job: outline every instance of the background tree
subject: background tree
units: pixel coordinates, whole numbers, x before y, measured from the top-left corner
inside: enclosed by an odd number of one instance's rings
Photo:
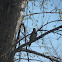
[[[40,62],[41,60],[41,62],[45,61],[44,62],[48,61],[46,62],[53,62],[51,61],[59,62],[57,61],[61,62],[61,44],[60,46],[61,42],[62,38],[61,40],[62,33],[61,32],[62,25],[61,21],[62,23],[62,18],[61,13],[62,15],[61,8],[61,4],[59,5],[60,2],[62,2],[62,1],[59,1],[57,0],[58,1],[58,3],[55,2],[57,1],[55,0],[55,1],[51,0],[46,0],[48,1],[44,0],[40,0],[38,1],[33,1],[29,2],[27,7],[25,9],[25,15],[24,15],[25,17],[23,21],[24,25],[25,25],[26,31],[25,36],[24,34],[24,30],[21,30],[20,35],[18,42],[20,42],[21,45],[19,46],[17,43],[17,48],[16,50],[21,53],[18,54],[17,52],[16,57],[18,59],[14,59],[16,60],[20,59],[20,62],[24,61],[25,62],[25,60],[29,62],[37,62],[35,61]],[[30,47],[26,45],[29,45],[30,44],[29,39],[30,36],[33,30],[33,28],[36,28],[37,34],[37,38],[32,42]],[[19,57],[19,58],[17,57],[18,55]],[[23,46],[24,48],[22,48]],[[59,52],[60,50],[60,54]],[[28,43],[25,43],[26,42]],[[26,48],[27,47],[27,50]],[[24,51],[26,52],[23,52]],[[34,54],[31,54],[32,53]]]
[[[28,1],[18,0],[0,0],[0,62],[14,62],[14,54],[16,54],[11,52],[15,50],[16,43],[15,39],[16,41],[16,34],[18,31],[18,29],[21,23],[23,17],[22,14],[22,10],[19,9],[22,9],[26,6],[27,2]]]
[[[55,45],[55,43],[52,44],[53,41],[56,41],[52,39],[56,38],[57,41],[61,41],[57,39],[61,39],[62,33],[61,34],[62,29],[61,31],[62,26],[61,21],[62,23],[61,16],[62,18],[61,13],[62,15],[61,10],[61,8],[59,9],[55,6],[55,9],[54,7],[52,11],[51,8],[49,12],[48,9],[46,12],[47,7],[46,9],[45,5],[50,6],[49,5],[47,5],[47,2],[49,2],[48,4],[50,3],[51,2],[50,0],[46,1],[42,0],[44,1],[38,0],[40,1],[31,1],[31,3],[29,2],[29,3],[26,1],[23,2],[22,0],[0,0],[0,17],[1,15],[0,20],[0,35],[1,33],[0,40],[0,62],[14,62],[14,58],[15,52],[17,55],[17,52],[20,52],[19,56],[18,54],[19,58],[19,59],[15,59],[15,61],[18,60],[20,61],[20,59],[25,59],[29,61],[28,62],[31,60],[42,61],[44,61],[48,59],[48,60],[49,61],[54,61],[59,62],[57,61],[61,62],[61,55],[57,53],[59,50],[58,51],[59,47],[57,48],[53,46],[53,44]],[[30,48],[28,45],[30,44],[29,40],[29,36],[32,30],[30,30],[34,28],[35,26],[38,35],[36,39],[34,39],[34,41],[32,41]],[[45,12],[46,14],[50,13],[50,14],[54,13],[59,14],[59,18],[55,18],[57,19],[55,21],[52,17],[51,18],[49,14],[49,17],[46,18],[48,18],[46,22],[45,19],[46,21],[45,16]],[[39,12],[34,11],[30,12],[32,11],[28,8],[32,8],[33,9],[35,5],[39,7],[42,11],[41,13],[41,11]],[[38,14],[43,14],[38,17],[39,18],[43,18],[41,19],[41,23],[39,25],[40,20],[39,22],[40,19],[38,19],[37,21],[37,17],[33,16],[35,15],[39,15],[38,16],[40,15]],[[26,5],[27,5],[26,10],[26,14],[25,12],[26,15],[23,15],[23,11]],[[53,37],[49,37],[53,35],[52,34],[49,35],[49,33],[55,33],[53,34],[55,36]],[[24,16],[24,20],[22,24],[21,23],[21,22],[23,18]],[[52,1],[53,3],[51,6],[53,6],[53,4],[55,5],[55,4],[53,0]],[[16,35],[18,31],[18,35],[16,40]],[[30,4],[32,3],[33,4],[29,7],[28,5]],[[53,20],[54,21],[49,21],[51,20],[48,20],[52,18]],[[56,45],[59,44],[57,45],[61,44],[59,43],[60,42],[56,43]],[[40,58],[44,58],[42,57],[46,58],[47,58],[47,59],[43,59],[43,60]],[[51,25],[53,26],[52,28],[50,23],[54,23]],[[22,58],[22,56],[25,57],[27,57],[27,59],[26,58]],[[33,57],[35,59],[29,59]],[[40,2],[40,7],[38,6],[39,4]],[[56,34],[58,34],[58,38],[57,36]],[[32,47],[34,44],[34,48]],[[31,55],[30,53],[34,53]],[[39,60],[35,60],[37,59],[41,59]],[[48,26],[49,24],[50,28]],[[49,36],[47,36],[48,33]],[[35,55],[33,55],[33,54],[37,54]],[[22,27],[23,25],[23,29]],[[21,29],[23,30],[20,30]],[[23,52],[24,51],[26,52]]]

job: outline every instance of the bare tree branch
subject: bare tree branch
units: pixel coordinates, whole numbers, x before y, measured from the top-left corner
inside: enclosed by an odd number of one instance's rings
[[[16,52],[25,51],[31,53],[32,53],[42,56],[51,60],[52,62],[52,60],[57,61],[57,59],[52,59],[48,56],[46,56],[40,53],[33,51],[28,50],[26,49],[22,49],[23,47],[30,44],[30,42],[28,42],[24,44],[19,47],[15,50],[15,54]],[[62,28],[62,24],[61,26],[57,27],[46,32],[35,39],[34,40],[33,42],[32,40],[32,43],[41,38],[42,38],[46,35],[59,29]]]
[[[30,60],[38,61],[43,62],[43,61],[35,59],[29,59]],[[20,58],[20,59],[27,60],[29,60],[26,58]],[[18,60],[18,59],[13,60],[15,61]]]
[[[26,49],[22,48],[24,49],[18,50],[18,52],[23,51],[35,54],[43,57],[51,60],[52,61],[61,62],[56,59],[49,56],[43,55],[45,54],[38,53],[38,52]]]
[[[61,26],[57,27],[46,32],[35,39],[33,39],[35,40],[31,42],[34,42],[39,39],[44,37],[46,35],[59,29],[60,28],[62,28],[62,24]],[[24,44],[17,48],[17,50],[19,49],[23,49],[21,48],[23,47],[30,44],[30,42],[28,42]]]
[[[41,30],[40,29],[48,24],[52,23],[53,22],[57,22],[62,21],[62,20],[56,20],[49,22],[41,26],[37,31]]]
[[[24,15],[24,17],[31,15],[38,14],[49,13],[58,13],[62,14],[62,12],[38,12],[40,13],[35,13]]]
[[[58,21],[58,22],[61,21],[62,21],[62,20],[54,20],[56,21],[52,21],[47,23],[40,27],[37,31],[41,31],[39,30],[43,31],[40,29],[50,23]],[[20,42],[20,41],[25,38],[24,36],[22,39],[19,39],[19,40],[16,44]],[[27,36],[26,34],[26,38],[28,36],[32,34],[28,34]],[[46,31],[48,30],[43,30]]]

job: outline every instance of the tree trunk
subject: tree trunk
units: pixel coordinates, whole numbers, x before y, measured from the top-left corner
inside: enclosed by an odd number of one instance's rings
[[[17,24],[18,21],[17,21],[20,15],[20,3],[22,3],[22,0],[0,0],[0,62],[14,62],[14,53],[11,53],[11,51],[15,49],[15,45],[13,44],[17,43],[13,40],[16,38],[15,34],[16,36],[15,32]]]

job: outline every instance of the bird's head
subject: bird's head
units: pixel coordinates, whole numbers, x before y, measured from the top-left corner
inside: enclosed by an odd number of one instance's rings
[[[33,28],[33,32],[36,32],[36,30],[37,29]]]

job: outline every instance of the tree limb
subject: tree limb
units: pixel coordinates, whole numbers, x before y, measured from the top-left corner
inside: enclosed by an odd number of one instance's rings
[[[38,53],[38,52],[26,49],[22,48],[24,49],[18,50],[18,52],[23,51],[35,54],[43,57],[51,60],[52,61],[60,62],[58,60],[49,56],[43,55],[45,54]]]
[[[43,31],[40,29],[50,23],[55,22],[57,22],[62,21],[62,20],[54,20],[56,21],[52,21],[47,23],[40,27],[37,31],[41,31],[39,30]],[[25,38],[24,36],[22,39],[20,39],[19,40],[16,44],[22,40],[23,39]],[[28,34],[28,35],[25,36],[27,37],[28,36],[32,34]],[[43,30],[46,31],[48,30]]]
[[[57,27],[46,32],[35,39],[34,40],[33,42],[32,40],[32,43],[41,38],[42,38],[46,35],[59,29],[60,28],[62,28],[62,24],[61,26]],[[23,47],[30,44],[30,42],[28,42],[24,44],[17,48],[17,50],[19,49],[23,49],[21,48]]]

